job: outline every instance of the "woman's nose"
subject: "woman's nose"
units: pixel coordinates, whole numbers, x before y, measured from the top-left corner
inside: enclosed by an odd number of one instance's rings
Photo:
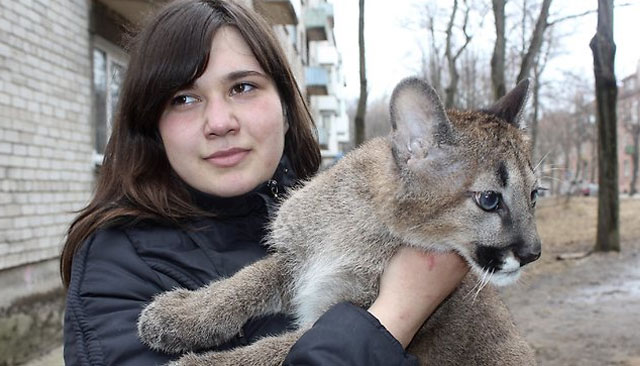
[[[204,131],[206,136],[224,136],[231,133],[233,134],[238,132],[240,126],[233,109],[225,100],[219,100],[208,103],[205,113],[205,118]]]

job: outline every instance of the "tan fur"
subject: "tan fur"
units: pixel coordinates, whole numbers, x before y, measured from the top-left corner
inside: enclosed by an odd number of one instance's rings
[[[500,265],[492,272],[482,266],[480,246],[498,255],[496,261],[514,253],[537,253],[539,246],[530,196],[536,184],[528,159],[529,153],[525,133],[517,127],[526,97],[526,88],[521,87],[507,96],[489,113],[448,111],[448,118],[432,89],[419,81],[410,78],[398,86],[392,99],[392,120],[395,130],[389,137],[374,139],[351,153],[334,166],[292,193],[282,205],[272,225],[269,240],[273,253],[267,258],[247,267],[231,278],[216,282],[198,291],[179,290],[160,295],[142,313],[139,323],[140,338],[153,348],[176,352],[215,346],[236,335],[246,320],[254,316],[282,311],[295,315],[300,329],[306,329],[333,304],[346,300],[366,309],[377,296],[379,278],[386,264],[400,246],[412,246],[436,251],[455,250],[469,262],[473,270],[458,289],[439,307],[414,339],[409,348],[426,365],[535,365],[533,352],[520,336],[505,305],[483,277],[511,278],[511,273],[501,273]],[[185,355],[174,365],[280,365],[300,331],[267,338],[251,346],[230,351]],[[468,193],[478,191],[500,191],[504,201],[504,210],[499,213],[482,211]],[[502,164],[508,170],[509,183],[504,188],[495,169]]]

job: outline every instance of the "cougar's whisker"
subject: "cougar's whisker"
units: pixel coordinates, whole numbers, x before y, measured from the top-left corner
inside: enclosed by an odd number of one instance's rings
[[[533,171],[536,172],[537,168],[541,165],[551,152],[551,150],[550,150],[543,156],[534,168]]]
[[[479,276],[475,276],[476,278],[476,282],[473,287],[469,290],[467,294],[465,294],[463,298],[465,299],[475,292],[476,288],[480,285],[481,281],[481,277]],[[483,272],[484,274],[484,269]]]
[[[490,272],[490,270],[489,269],[485,269],[484,271],[483,269],[483,275],[475,291],[475,293],[472,300],[472,303],[475,303],[475,299],[476,300],[478,295],[480,292],[486,285],[487,278]]]

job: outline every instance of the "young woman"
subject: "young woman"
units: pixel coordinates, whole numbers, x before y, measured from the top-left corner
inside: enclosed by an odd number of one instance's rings
[[[142,308],[157,294],[179,287],[195,289],[216,279],[226,277],[266,255],[268,249],[261,245],[266,224],[280,193],[298,181],[314,175],[321,159],[313,133],[314,125],[287,62],[268,25],[253,12],[233,2],[221,0],[186,0],[172,3],[162,10],[133,40],[119,107],[92,202],[72,222],[61,258],[61,274],[67,293],[64,333],[66,365],[157,365],[179,357],[150,350],[137,339],[136,322]],[[368,310],[341,303],[328,311],[291,350],[286,364],[325,365],[413,365],[417,360],[403,351],[423,322],[459,282],[468,269],[458,255],[429,255],[404,249],[395,256],[382,277],[380,295]],[[291,324],[285,316],[278,315],[250,320],[237,337],[217,348],[221,350],[246,345],[265,335],[286,331]]]

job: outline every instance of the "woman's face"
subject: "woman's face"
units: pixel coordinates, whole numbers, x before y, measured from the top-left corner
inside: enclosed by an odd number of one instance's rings
[[[271,77],[264,72],[247,44],[234,27],[223,27],[216,32],[212,40],[210,56],[205,71],[190,88],[178,92],[167,105],[159,121],[159,130],[170,164],[175,171],[187,184],[200,191],[222,197],[232,197],[246,193],[267,180],[273,175],[282,155],[284,147],[284,136],[288,128],[277,89]]]

